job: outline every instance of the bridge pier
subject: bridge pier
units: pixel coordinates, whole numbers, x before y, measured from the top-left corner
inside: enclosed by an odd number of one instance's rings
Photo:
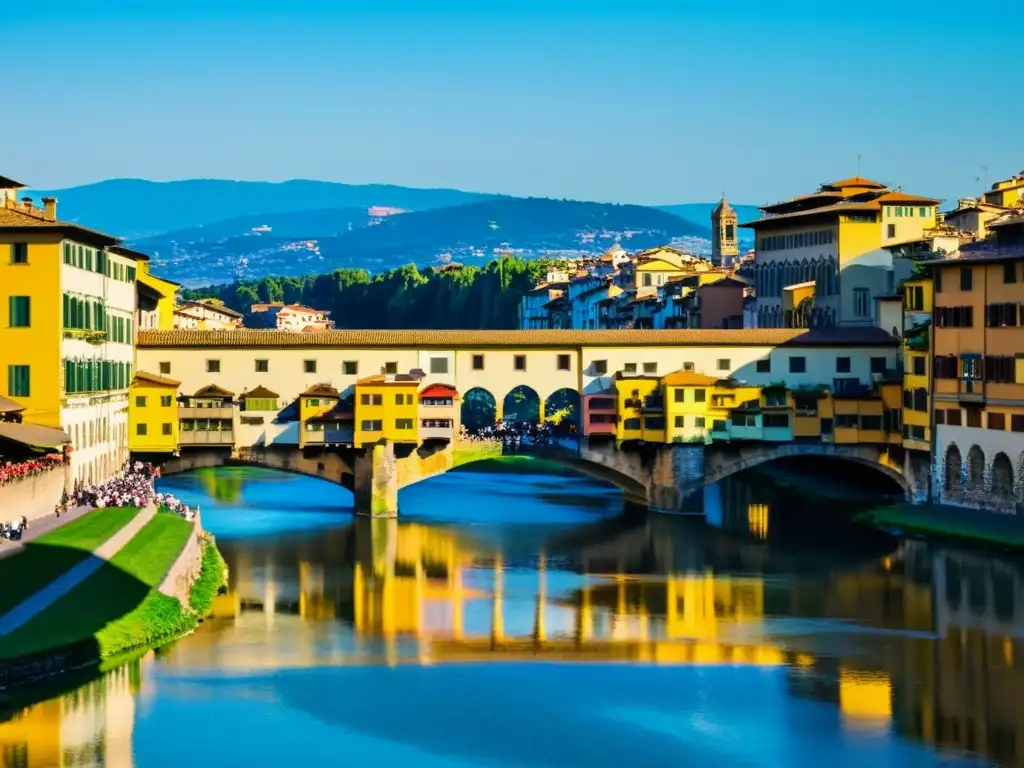
[[[383,518],[398,516],[398,493],[400,482],[394,443],[381,441],[356,455],[354,465],[354,497],[356,514]]]

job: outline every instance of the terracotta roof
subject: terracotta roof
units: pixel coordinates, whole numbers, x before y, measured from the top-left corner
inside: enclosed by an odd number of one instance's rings
[[[272,399],[276,399],[280,397],[279,394],[270,390],[266,387],[262,385],[259,385],[253,389],[246,392],[242,393],[242,397],[247,398]]]
[[[876,201],[880,203],[897,203],[901,202],[912,203],[921,203],[931,205],[938,205],[941,201],[939,200],[897,191],[886,193],[876,198]]]
[[[0,188],[12,189],[20,189],[25,187],[25,185],[12,179],[8,177],[0,176]]]
[[[712,386],[717,383],[718,378],[705,375],[691,371],[678,370],[664,376],[663,380],[666,385],[673,386]]]
[[[859,187],[877,189],[885,189],[887,185],[858,176],[851,177],[821,185],[825,188],[843,189],[853,187]]]
[[[215,384],[211,384],[204,387],[195,393],[192,397],[195,398],[229,398],[234,397],[234,393],[222,388]]]
[[[0,422],[0,437],[15,442],[37,448],[55,448],[71,442],[69,436],[62,430],[29,423]]]
[[[34,207],[31,213],[26,212],[23,208],[6,205],[0,205],[0,229],[23,230],[50,230],[57,234],[74,236],[77,240],[101,247],[108,247],[120,243],[119,239],[101,232],[78,225],[58,220],[48,220],[44,218],[42,210]]]
[[[873,343],[877,340],[870,331],[878,331],[889,338],[881,329],[864,328],[807,330],[803,329],[692,329],[652,330],[628,329],[590,330],[573,329],[553,330],[340,330],[301,334],[284,331],[253,329],[216,330],[179,328],[172,330],[139,330],[137,347],[157,349],[174,348],[221,349],[282,348],[325,348],[329,349],[372,348],[427,349],[628,347],[637,346],[826,346],[830,344]],[[860,336],[852,336],[847,332],[857,330]]]
[[[137,261],[149,261],[151,256],[142,252],[138,251],[119,245],[115,245],[107,249],[111,252]]]
[[[319,383],[310,387],[301,393],[300,397],[326,397],[337,398],[339,394],[337,389],[327,383]]]
[[[243,318],[242,314],[231,309],[223,305],[201,300],[199,301],[183,301],[180,306],[186,309],[190,307],[207,308],[228,316],[238,318]]]
[[[421,377],[411,374],[377,374],[357,380],[357,385],[370,386],[396,385],[403,386],[417,385]]]
[[[756,229],[782,221],[787,222],[792,219],[823,214],[835,214],[879,211],[881,206],[876,200],[866,202],[844,202],[783,214],[775,215],[738,225],[742,227]]]
[[[180,386],[181,382],[173,379],[139,370],[135,372],[134,377],[135,383],[140,381],[146,384],[176,388]]]
[[[1005,226],[1021,225],[1024,221],[1024,209],[1017,209],[1009,211],[998,218],[988,223],[988,228],[997,228]]]
[[[727,287],[737,287],[744,288],[749,287],[750,282],[730,275],[715,281],[701,284],[700,288],[703,289],[726,286]]]
[[[434,384],[428,386],[419,393],[420,398],[439,398],[450,397],[454,398],[458,396],[458,392],[454,386],[443,384]]]

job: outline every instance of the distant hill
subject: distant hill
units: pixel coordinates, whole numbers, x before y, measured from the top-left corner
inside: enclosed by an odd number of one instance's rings
[[[705,203],[692,203],[658,206],[659,209],[706,227],[710,228],[710,220],[711,212],[718,205],[717,201]],[[744,204],[731,204],[737,214],[740,224],[760,217],[760,211],[757,206]],[[745,234],[752,240],[749,230],[740,230],[741,238]]]
[[[470,264],[484,264],[499,250],[514,251],[528,258],[569,252],[593,253],[607,249],[618,239],[627,249],[636,250],[684,238],[708,238],[709,229],[661,210],[641,206],[531,198],[492,198],[482,202],[390,216],[372,226],[340,228],[335,236],[291,238],[282,236],[275,228],[267,233],[253,233],[249,224],[267,217],[244,217],[237,236],[209,237],[210,226],[188,231],[200,235],[194,239],[182,238],[179,232],[143,240],[137,246],[156,255],[154,267],[169,277],[191,286],[225,282],[239,277],[256,279],[271,275],[290,276],[329,272],[341,268],[356,268],[379,272],[410,263],[427,265],[449,260]],[[330,211],[331,229],[345,218]],[[220,232],[231,226],[222,221],[211,229]]]
[[[329,209],[360,208],[383,206],[414,210],[426,210],[470,203],[500,196],[445,189],[420,189],[389,185],[354,185],[320,181],[295,180],[278,183],[203,179],[162,182],[133,179],[113,179],[88,185],[56,190],[26,190],[26,195],[36,198],[51,195],[58,199],[58,212],[62,219],[82,224],[127,239],[135,240],[159,234],[247,216]]]
[[[144,249],[149,245],[160,246],[173,242],[182,243],[213,242],[248,235],[260,229],[273,238],[300,239],[330,237],[352,229],[366,227],[370,220],[366,208],[351,207],[249,215],[204,224],[153,236],[133,240],[133,244]]]

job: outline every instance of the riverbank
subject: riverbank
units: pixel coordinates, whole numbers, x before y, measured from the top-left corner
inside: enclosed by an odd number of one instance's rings
[[[965,546],[980,547],[1015,553],[1024,553],[1024,522],[1013,515],[1000,515],[985,511],[932,505],[897,504],[864,512],[854,518],[859,522],[888,530],[894,530],[905,534],[918,535],[947,540]]]
[[[462,472],[476,472],[489,473],[563,475],[573,475],[577,473],[554,461],[535,457],[527,454],[498,455],[476,460],[471,463],[457,465],[457,471]]]
[[[193,630],[210,612],[214,598],[225,581],[226,567],[212,537],[202,533],[199,574],[188,593],[188,605],[160,591],[160,586],[178,560],[193,532],[193,523],[169,512],[159,512],[126,544],[98,569],[61,597],[18,628],[0,637],[0,688],[76,669],[95,667],[167,643]],[[115,515],[121,510],[97,510],[97,519]]]

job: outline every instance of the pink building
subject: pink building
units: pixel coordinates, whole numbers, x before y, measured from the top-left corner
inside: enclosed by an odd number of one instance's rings
[[[613,389],[608,391],[585,395],[582,399],[582,428],[584,436],[608,435],[613,437],[616,433],[617,416],[616,401],[616,395]]]

